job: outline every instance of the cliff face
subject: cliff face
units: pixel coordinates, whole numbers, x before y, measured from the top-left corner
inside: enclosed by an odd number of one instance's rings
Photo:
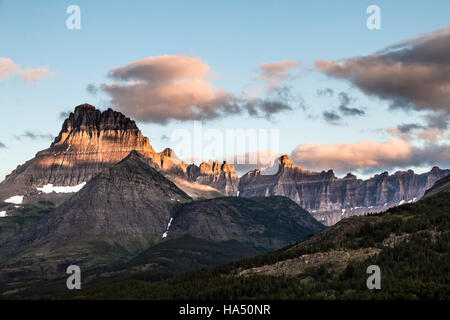
[[[279,160],[279,171],[273,175],[262,175],[259,170],[254,170],[241,177],[239,185],[239,195],[244,197],[280,195],[289,197],[302,207],[312,213],[315,218],[327,225],[333,225],[343,218],[352,215],[359,215],[369,212],[375,212],[384,211],[393,206],[406,202],[412,202],[418,200],[438,179],[450,174],[450,170],[444,170],[434,167],[429,173],[417,174],[410,170],[404,172],[400,171],[392,175],[385,172],[366,180],[357,179],[354,175],[349,174],[343,178],[337,178],[332,171],[313,172],[293,164],[291,159],[283,155]]]
[[[219,170],[200,170],[198,175],[187,175],[188,164],[177,158],[170,148],[158,153],[154,150],[147,137],[144,137],[134,121],[121,114],[110,109],[103,112],[88,104],[84,104],[77,107],[64,122],[61,131],[49,148],[40,152],[32,159],[19,167],[9,175],[0,185],[0,201],[7,198],[18,194],[31,198],[37,189],[49,184],[65,187],[76,186],[89,181],[99,173],[124,159],[131,151],[135,150],[153,161],[153,167],[167,175],[172,175],[186,179],[191,176],[193,181],[200,181],[228,194],[237,191],[237,175],[232,180],[230,174],[225,174]],[[231,173],[235,168],[227,168]],[[230,182],[235,184],[229,186]]]
[[[199,184],[206,185],[210,186],[220,191],[226,195],[231,196],[237,195],[239,181],[239,177],[235,171],[235,169],[233,165],[228,164],[224,161],[223,163],[216,162],[208,163],[202,162],[199,167],[193,164],[188,166],[187,171],[187,177],[189,180]]]

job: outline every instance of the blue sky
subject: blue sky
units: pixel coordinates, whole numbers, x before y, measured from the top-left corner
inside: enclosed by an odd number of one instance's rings
[[[49,146],[51,141],[45,138],[29,139],[21,136],[27,131],[39,134],[56,136],[62,125],[60,114],[84,102],[103,107],[108,96],[104,94],[93,96],[85,90],[88,84],[108,83],[107,73],[114,67],[122,67],[136,60],[164,55],[176,55],[200,58],[215,73],[212,82],[215,87],[238,94],[245,88],[262,86],[254,79],[260,64],[290,60],[301,61],[302,65],[297,77],[289,82],[294,94],[301,94],[308,111],[293,105],[293,111],[274,113],[272,121],[243,114],[205,121],[204,126],[222,129],[233,128],[280,128],[280,151],[288,154],[301,143],[327,144],[338,143],[352,143],[369,140],[382,142],[390,138],[385,129],[407,122],[422,123],[424,112],[397,110],[389,110],[387,101],[368,95],[345,81],[330,78],[314,69],[315,60],[333,60],[370,55],[390,45],[447,27],[450,23],[450,1],[436,1],[430,3],[419,1],[212,1],[7,1],[0,1],[0,57],[11,59],[23,69],[46,67],[53,73],[50,78],[29,82],[15,76],[0,81],[0,140],[7,148],[0,148],[0,176],[33,157],[35,153]],[[346,125],[331,125],[319,117],[324,111],[335,108],[339,103],[336,97],[319,97],[316,92],[325,87],[348,93],[354,100],[351,106],[363,109],[367,115],[363,117],[345,119]],[[192,129],[192,122],[173,120],[166,124],[137,122],[156,150],[161,150],[171,143],[160,139],[162,135],[170,136],[175,128]],[[375,3],[381,8],[382,30],[367,30],[366,25],[366,7]],[[81,8],[81,30],[70,30],[66,28],[67,8],[72,3]],[[430,167],[418,165],[415,170],[423,171]]]

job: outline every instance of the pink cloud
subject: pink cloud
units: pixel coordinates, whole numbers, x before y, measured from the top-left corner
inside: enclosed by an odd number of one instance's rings
[[[49,78],[52,74],[48,67],[41,67],[33,69],[22,69],[19,65],[15,64],[13,60],[9,58],[0,58],[0,80],[5,80],[15,75],[19,75],[23,80],[28,81],[35,81],[46,78]]]
[[[209,119],[232,114],[239,114],[246,110],[250,115],[260,115],[269,116],[274,113],[290,109],[286,102],[275,99],[268,100],[244,96],[238,97],[224,90],[214,87],[210,80],[212,72],[209,66],[199,58],[183,56],[165,55],[157,57],[150,57],[132,62],[123,67],[116,67],[110,71],[108,76],[116,82],[108,84],[102,84],[98,87],[111,97],[111,103],[119,110],[130,115],[139,120],[147,122],[165,123],[170,120],[178,120]],[[93,89],[91,84],[89,90]]]
[[[12,76],[13,75],[19,70],[19,66],[14,63],[12,59],[8,58],[0,58],[0,80],[5,80]]]
[[[269,89],[274,89],[280,86],[282,82],[286,81],[286,80],[295,77],[291,73],[292,70],[297,68],[301,66],[301,61],[285,60],[287,61],[265,63],[265,62],[261,63],[258,78],[268,83]]]
[[[370,171],[383,170],[389,168],[440,164],[446,166],[450,165],[450,145],[446,144],[437,145],[435,144],[429,144],[422,147],[414,147],[410,142],[399,139],[391,139],[383,142],[371,141],[364,141],[353,143],[316,144],[310,143],[301,144],[294,149],[292,153],[292,157],[295,162],[315,170],[324,170],[333,169],[340,173],[356,170]]]

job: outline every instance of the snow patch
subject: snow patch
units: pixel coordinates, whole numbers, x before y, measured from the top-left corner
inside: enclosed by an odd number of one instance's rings
[[[0,219],[2,217],[6,217],[7,216],[6,211],[1,211],[0,214]]]
[[[405,200],[401,200],[398,205],[401,205],[405,203]]]
[[[387,206],[387,202],[382,206],[386,207]]]
[[[166,238],[168,234],[169,229],[170,229],[171,224],[173,220],[173,218],[170,218],[170,220],[167,227],[166,232],[163,233],[162,238]]]
[[[81,190],[86,184],[86,182],[84,182],[76,186],[66,186],[68,187],[60,186],[53,186],[53,184],[48,184],[44,186],[41,188],[37,188],[37,190],[47,194],[54,192],[57,193],[75,193]]]
[[[16,205],[21,204],[22,204],[24,196],[14,196],[8,199],[4,200],[4,202],[9,203],[18,204]]]
[[[345,214],[346,210],[347,209],[342,209],[341,217],[342,216]]]

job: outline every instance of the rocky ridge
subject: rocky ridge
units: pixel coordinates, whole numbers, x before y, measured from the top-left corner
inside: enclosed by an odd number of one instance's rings
[[[263,175],[260,170],[253,170],[241,177],[239,184],[239,196],[247,197],[279,195],[288,197],[307,210],[317,219],[327,225],[332,225],[347,216],[364,214],[370,212],[386,211],[388,208],[408,202],[414,202],[421,198],[424,194],[436,181],[449,174],[450,170],[443,170],[435,167],[429,172],[421,174],[415,174],[412,170],[404,171],[399,171],[392,175],[385,172],[366,180],[359,179],[350,173],[342,178],[337,178],[332,170],[319,172],[314,172],[293,164],[292,160],[285,155],[280,157],[278,162],[279,166],[278,171],[273,175]]]

